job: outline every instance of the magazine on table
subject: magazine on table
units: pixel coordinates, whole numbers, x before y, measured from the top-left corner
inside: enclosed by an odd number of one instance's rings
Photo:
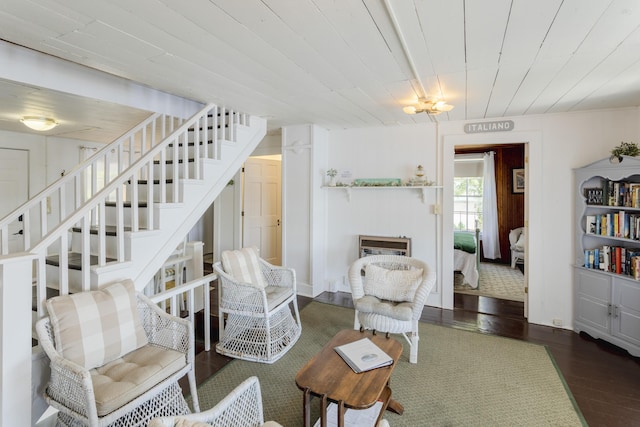
[[[335,350],[356,373],[359,373],[386,366],[393,364],[393,359],[368,338],[363,338],[357,341],[334,347]]]

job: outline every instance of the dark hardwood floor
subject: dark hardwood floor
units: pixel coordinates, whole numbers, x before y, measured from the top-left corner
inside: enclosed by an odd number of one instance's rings
[[[483,297],[455,294],[453,311],[429,307],[424,308],[421,321],[438,325],[521,340],[547,346],[571,391],[589,426],[640,426],[640,358],[634,358],[625,351],[599,340],[592,339],[588,336],[561,329],[530,324],[523,318],[523,303]],[[212,376],[231,359],[217,354],[213,348],[210,352],[203,351],[200,342],[196,359],[196,377],[199,384]],[[314,300],[346,307],[352,307],[351,295],[347,293],[325,293],[318,296]],[[212,317],[212,337],[217,340],[217,318]],[[300,309],[313,300],[299,296]]]

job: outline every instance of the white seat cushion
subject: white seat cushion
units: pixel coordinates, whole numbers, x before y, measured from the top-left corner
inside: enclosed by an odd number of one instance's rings
[[[146,345],[103,366],[90,371],[94,390],[97,411],[99,416],[103,416],[112,412],[147,391],[160,382],[186,366],[185,354],[177,351],[151,345]]]
[[[267,300],[268,310],[271,311],[277,307],[293,294],[292,288],[284,287],[272,286],[268,286],[264,289],[267,295]]]
[[[139,318],[133,281],[127,280],[109,285],[100,290],[55,297],[47,300],[47,307],[54,333],[56,349],[66,358],[88,369],[101,366],[147,344],[148,340]]]
[[[411,303],[407,302],[397,302],[380,299],[371,295],[367,295],[355,301],[355,308],[362,313],[370,313],[388,317],[402,321],[409,321],[412,319],[413,311],[413,307]]]
[[[524,252],[526,244],[526,239],[525,234],[526,233],[522,232],[514,246],[514,249],[520,252]]]

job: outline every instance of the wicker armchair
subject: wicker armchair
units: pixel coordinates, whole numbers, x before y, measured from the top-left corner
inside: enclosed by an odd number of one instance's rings
[[[281,425],[275,422],[271,421],[264,423],[262,401],[260,385],[258,378],[254,376],[247,379],[238,386],[222,400],[210,409],[199,413],[182,416],[155,418],[149,423],[148,427],[175,427],[181,420],[185,424],[190,425],[197,422],[216,427],[276,427]]]
[[[297,341],[301,333],[301,325],[297,303],[295,270],[272,265],[257,256],[257,252],[249,247],[238,251],[225,251],[222,255],[222,262],[214,263],[214,269],[218,276],[219,284],[219,341],[216,346],[216,351],[224,355],[245,360],[266,363],[273,363],[283,356]],[[237,256],[245,273],[242,277],[237,268],[233,272],[233,264],[224,260]],[[289,304],[292,304],[295,320],[292,314]]]
[[[524,263],[525,255],[525,250],[526,242],[525,231],[524,227],[519,227],[515,229],[509,231],[509,237],[511,256],[511,268],[515,269],[517,263]]]
[[[354,329],[364,328],[387,333],[401,333],[410,345],[410,363],[417,363],[419,337],[418,332],[418,322],[427,299],[436,282],[435,272],[424,262],[410,257],[394,255],[373,255],[358,259],[350,266],[348,275],[355,309]]]
[[[133,284],[129,283],[132,303],[130,310],[138,315],[133,326],[127,324],[126,330],[140,327],[145,345],[94,368],[89,368],[62,353],[71,347],[62,341],[63,331],[56,336],[56,325],[65,314],[55,319],[49,307],[50,316],[37,321],[36,328],[39,342],[50,360],[51,376],[45,392],[45,400],[58,411],[58,425],[79,426],[146,426],[149,419],[159,416],[191,413],[177,381],[187,373],[189,381],[194,411],[199,411],[194,369],[194,333],[190,321],[166,314],[147,298],[133,290]],[[88,346],[84,336],[85,342],[84,347],[92,351],[98,346],[93,340]],[[80,293],[56,298],[78,298]],[[77,323],[87,324],[86,320],[80,315]],[[81,294],[90,294],[103,291],[92,291]],[[94,318],[102,316],[102,310]],[[104,324],[113,324],[112,319]]]

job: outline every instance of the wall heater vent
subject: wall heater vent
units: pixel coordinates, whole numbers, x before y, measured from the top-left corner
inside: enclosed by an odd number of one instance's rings
[[[396,255],[411,256],[411,238],[407,238],[406,236],[398,237],[370,236],[366,235],[359,235],[359,258],[372,255]]]

